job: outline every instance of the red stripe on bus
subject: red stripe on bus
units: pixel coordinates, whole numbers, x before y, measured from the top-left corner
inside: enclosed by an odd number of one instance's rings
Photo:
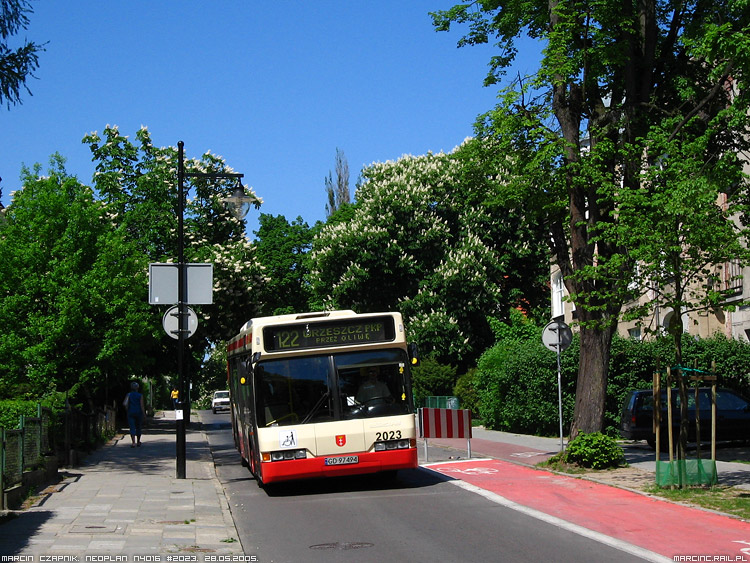
[[[228,352],[233,352],[248,345],[252,340],[252,333],[241,337],[229,343],[227,347]]]
[[[383,471],[403,469],[412,469],[418,467],[417,448],[401,449],[382,452],[358,453],[359,464],[325,466],[324,457],[268,462],[261,463],[262,477],[263,483],[269,483],[299,479],[323,477],[335,477],[339,476],[372,473]]]

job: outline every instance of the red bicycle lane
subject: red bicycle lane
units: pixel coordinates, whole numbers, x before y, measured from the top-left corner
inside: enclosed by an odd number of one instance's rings
[[[429,469],[495,494],[509,501],[586,529],[670,558],[678,556],[707,556],[726,561],[750,561],[750,523],[708,511],[676,504],[615,487],[493,459],[441,463],[430,465]]]

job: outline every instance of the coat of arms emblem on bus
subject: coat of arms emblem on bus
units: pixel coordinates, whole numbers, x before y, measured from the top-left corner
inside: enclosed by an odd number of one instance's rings
[[[335,438],[336,443],[339,447],[343,447],[346,443],[346,435],[336,435]]]

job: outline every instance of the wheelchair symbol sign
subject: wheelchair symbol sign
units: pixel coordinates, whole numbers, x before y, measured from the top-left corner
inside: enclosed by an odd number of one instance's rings
[[[279,444],[281,448],[292,448],[297,447],[298,443],[298,439],[296,430],[292,429],[287,429],[279,432]]]

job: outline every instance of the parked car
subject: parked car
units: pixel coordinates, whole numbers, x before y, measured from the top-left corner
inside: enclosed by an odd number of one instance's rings
[[[214,392],[212,402],[212,410],[215,415],[219,410],[230,410],[230,399],[228,389],[223,391],[218,391]]]
[[[717,409],[717,419],[716,437],[718,441],[750,440],[750,402],[733,390],[717,389],[716,397]],[[653,427],[653,413],[654,407],[653,390],[632,390],[627,396],[622,407],[619,432],[624,439],[645,440],[654,449],[656,438]],[[699,388],[698,397],[700,417],[701,441],[705,443],[710,442],[712,417],[711,410],[711,388]],[[692,387],[688,392],[689,431],[688,436],[689,441],[695,441],[696,433],[696,416],[695,391]],[[676,441],[679,434],[680,418],[680,398],[677,389],[672,389],[672,398],[673,436]],[[666,445],[668,438],[667,394],[665,389],[661,394],[661,444]]]

